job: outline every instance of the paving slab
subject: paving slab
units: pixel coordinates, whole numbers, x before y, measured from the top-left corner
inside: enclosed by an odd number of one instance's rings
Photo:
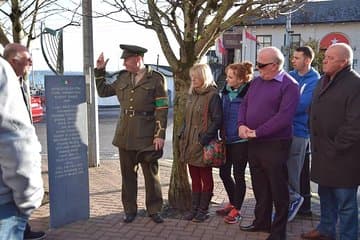
[[[267,239],[268,234],[264,233],[249,233],[240,231],[239,224],[226,224],[221,216],[215,215],[215,210],[219,208],[228,201],[227,196],[219,175],[218,169],[213,169],[214,183],[214,195],[210,207],[210,217],[204,223],[196,223],[176,218],[166,218],[164,223],[160,224],[156,224],[148,217],[144,214],[140,214],[132,223],[127,224],[122,222],[124,214],[123,207],[121,201],[121,179],[119,165],[119,161],[102,161],[100,167],[89,169],[90,197],[90,217],[88,220],[75,222],[56,229],[49,229],[49,203],[45,204],[33,213],[30,220],[30,224],[34,230],[42,230],[47,232],[47,239],[58,240],[62,240],[67,239],[72,240],[99,239],[103,240],[112,239],[127,239],[131,240],[172,239],[177,240],[208,239],[225,240],[232,239],[255,240]],[[287,232],[288,240],[298,240],[301,233],[305,232],[313,228],[318,224],[319,218],[319,204],[318,199],[315,195],[312,199],[312,206],[313,216],[305,218],[297,217],[288,225]],[[247,183],[247,189],[245,199],[241,211],[243,218],[241,224],[250,224],[253,219],[253,212],[255,204],[255,200],[251,186],[248,170],[246,175]],[[172,162],[171,160],[161,159],[159,162],[163,197],[165,202],[167,202]],[[139,213],[144,211],[144,197],[145,193],[143,175],[139,169],[138,185],[138,203]],[[47,161],[43,159],[43,175],[46,189],[48,189],[47,176]]]

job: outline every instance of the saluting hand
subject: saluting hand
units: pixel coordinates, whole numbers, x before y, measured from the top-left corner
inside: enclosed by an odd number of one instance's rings
[[[154,138],[153,143],[155,146],[155,150],[161,150],[164,146],[164,139],[160,138]]]
[[[105,60],[104,61],[104,56],[103,51],[99,56],[96,63],[96,68],[99,69],[105,69],[108,61],[109,61],[109,58]]]

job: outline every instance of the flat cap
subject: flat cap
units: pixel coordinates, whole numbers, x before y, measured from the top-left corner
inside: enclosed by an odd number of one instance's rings
[[[145,54],[147,51],[147,49],[134,45],[130,45],[120,44],[120,47],[123,51],[121,57],[122,58],[124,59],[131,56],[135,56],[139,55],[140,56],[144,56],[144,52]]]
[[[136,161],[139,162],[145,162],[150,163],[157,160],[162,157],[163,153],[163,149],[157,150],[155,150],[155,146],[153,145],[151,145],[139,151],[136,155]]]

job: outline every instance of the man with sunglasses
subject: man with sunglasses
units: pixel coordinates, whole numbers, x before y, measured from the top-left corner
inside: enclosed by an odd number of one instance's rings
[[[8,61],[15,72],[16,75],[19,80],[23,99],[26,105],[27,110],[31,121],[32,121],[31,108],[31,101],[30,90],[29,85],[27,80],[25,80],[25,76],[29,73],[32,66],[32,61],[30,53],[26,47],[18,43],[10,43],[5,46],[4,53],[4,58]],[[37,240],[44,239],[46,234],[42,231],[32,231],[28,222],[24,232],[24,240]]]
[[[253,80],[243,102],[240,107],[238,118],[239,134],[240,137],[249,139],[248,148],[249,163],[252,181],[253,189],[256,201],[255,212],[255,218],[252,224],[247,226],[240,226],[241,231],[258,232],[271,232],[266,240],[282,240],[286,239],[286,228],[288,213],[289,197],[287,172],[287,168],[286,164],[289,154],[292,136],[292,122],[299,100],[299,88],[296,80],[283,70],[284,56],[277,47],[265,47],[259,51],[256,64],[259,71],[260,75]],[[273,204],[275,207],[276,214],[273,222],[271,221],[272,209]]]

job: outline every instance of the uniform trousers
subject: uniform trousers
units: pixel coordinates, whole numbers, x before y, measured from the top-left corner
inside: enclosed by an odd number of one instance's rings
[[[120,164],[122,179],[122,201],[125,213],[128,214],[137,214],[137,178],[138,166],[140,163],[143,172],[145,183],[146,200],[145,201],[146,208],[149,215],[161,212],[163,202],[160,181],[158,160],[150,162],[145,162],[137,163],[136,159],[136,155],[138,151],[129,151],[119,148]]]
[[[289,198],[287,168],[286,163],[289,155],[291,140],[269,140],[265,141],[253,140],[249,140],[249,163],[253,189],[256,201],[255,212],[255,219],[253,223],[256,227],[263,229],[271,229],[270,239],[286,239],[286,227],[288,214]],[[273,204],[276,212],[274,220],[271,225],[272,208],[273,208]]]

